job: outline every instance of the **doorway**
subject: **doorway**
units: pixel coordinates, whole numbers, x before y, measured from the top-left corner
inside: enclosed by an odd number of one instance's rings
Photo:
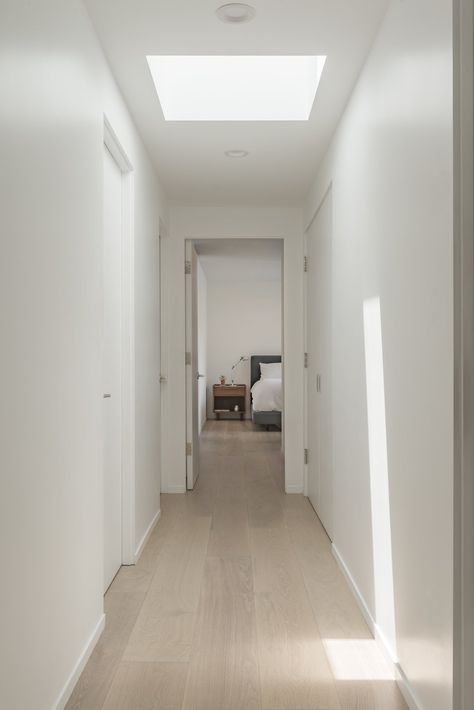
[[[201,441],[212,428],[214,438],[226,434],[228,447],[239,438],[257,442],[259,432],[273,432],[281,447],[281,433],[284,425],[282,341],[283,337],[283,239],[217,239],[186,240],[185,251],[186,305],[186,490],[193,490],[199,477]]]
[[[306,306],[307,328],[307,344],[308,348],[306,356],[307,374],[307,478],[308,496],[330,539],[332,539],[333,521],[333,437],[332,414],[332,190],[329,189],[307,233],[307,297]]]
[[[133,386],[132,366],[133,360],[133,325],[131,260],[132,246],[132,202],[133,196],[132,167],[108,121],[104,118],[103,181],[104,197],[103,266],[103,449],[104,493],[104,592],[109,587],[122,564],[134,564],[134,464],[133,445],[134,429],[132,416]]]
[[[104,327],[103,358],[104,408],[103,415],[104,437],[104,590],[108,588],[122,563],[122,460],[121,441],[122,419],[122,373],[121,350],[122,329],[121,306],[122,271],[122,251],[121,246],[122,224],[122,175],[120,169],[106,146],[104,146]]]

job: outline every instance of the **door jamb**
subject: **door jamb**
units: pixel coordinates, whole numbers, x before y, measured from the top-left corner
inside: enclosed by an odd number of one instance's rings
[[[192,360],[188,361],[186,354],[185,361],[185,385],[186,407],[186,426],[185,455],[186,459],[185,463],[186,491],[194,490],[195,471],[198,470],[199,462],[196,460],[200,453],[196,451],[194,445],[194,426],[197,424],[194,422],[193,389],[195,374],[192,369]],[[192,265],[193,261],[194,240],[190,239],[186,239],[184,244],[185,252],[185,263],[187,268],[188,262],[192,269],[188,272],[186,267],[185,276],[185,346],[186,352],[192,351],[193,334],[195,326],[194,319],[196,305],[194,301],[196,295],[193,287],[197,274],[193,273]],[[189,468],[191,464],[192,468],[192,485],[190,485],[190,473]]]
[[[453,706],[461,710],[469,710],[474,692],[474,678],[472,672],[474,657],[474,611],[472,603],[474,596],[474,560],[472,556],[472,547],[474,540],[474,437],[473,427],[474,397],[474,222],[473,203],[474,179],[474,131],[473,118],[474,96],[473,88],[474,66],[474,0],[455,0],[453,4],[454,12],[453,54],[454,62],[454,483],[454,684]]]
[[[309,443],[308,410],[309,406],[308,393],[308,366],[305,359],[309,356],[309,350],[308,315],[308,290],[309,246],[308,233],[315,215],[303,235],[303,252],[304,258],[303,285],[303,317],[304,361],[303,376],[304,380],[303,399],[303,425],[304,447],[305,455],[303,469],[303,493],[306,498],[309,494],[308,467],[307,453],[309,450]]]
[[[122,173],[122,292],[121,296],[122,316],[121,370],[122,418],[121,442],[122,456],[122,565],[133,565],[136,561],[135,538],[135,394],[134,287],[134,179],[133,166],[109,120],[104,113],[104,144],[112,155]]]
[[[160,302],[160,370],[159,374],[160,388],[160,430],[159,434],[160,440],[160,496],[167,483],[164,481],[165,469],[164,449],[163,445],[164,435],[163,423],[166,415],[168,405],[167,401],[168,365],[168,336],[167,305],[166,301],[167,293],[167,268],[166,270],[167,242],[168,232],[165,224],[160,216],[159,223],[158,247],[159,249],[159,268],[160,288],[159,292]]]

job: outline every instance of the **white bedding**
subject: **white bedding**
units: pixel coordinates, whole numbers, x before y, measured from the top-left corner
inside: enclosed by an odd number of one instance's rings
[[[259,379],[253,386],[251,390],[253,401],[253,410],[257,412],[282,411],[282,379]]]

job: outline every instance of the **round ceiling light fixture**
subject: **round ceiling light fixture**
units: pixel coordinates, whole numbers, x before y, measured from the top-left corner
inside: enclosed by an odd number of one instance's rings
[[[256,11],[252,6],[244,3],[228,3],[219,7],[216,11],[218,18],[222,21],[228,23],[243,23],[248,22],[255,17]]]
[[[238,150],[235,149],[231,150],[225,151],[225,155],[230,158],[244,158],[248,156],[250,152],[243,150]]]

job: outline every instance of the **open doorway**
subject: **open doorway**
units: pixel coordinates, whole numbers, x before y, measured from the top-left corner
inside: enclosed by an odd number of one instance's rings
[[[281,452],[282,430],[284,419],[282,346],[283,330],[282,281],[283,265],[283,239],[203,239],[186,241],[186,400],[187,408],[186,469],[187,489],[192,491],[199,476],[201,460],[205,457],[201,445],[207,441],[211,447],[219,444],[235,451],[239,446],[271,446]]]

